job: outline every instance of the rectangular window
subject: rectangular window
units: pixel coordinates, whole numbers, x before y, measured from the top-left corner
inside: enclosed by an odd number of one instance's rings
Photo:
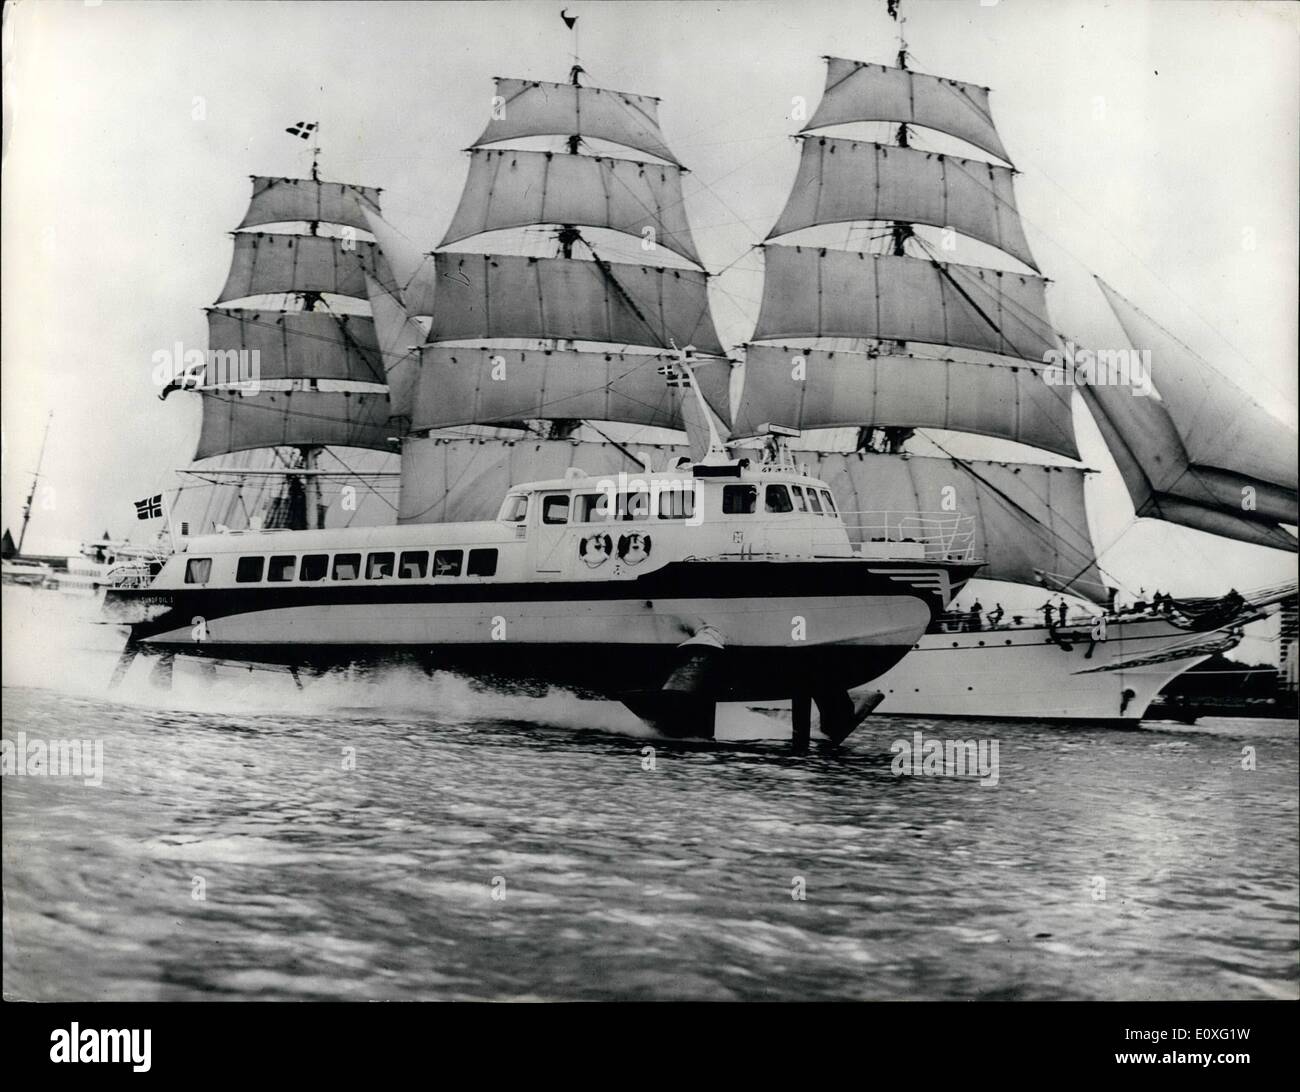
[[[277,555],[270,558],[267,576],[268,581],[275,582],[286,582],[294,580],[297,558],[291,555]]]
[[[581,494],[575,498],[577,519],[583,522],[596,522],[610,519],[610,493],[595,493],[593,494]]]
[[[617,508],[619,519],[628,521],[635,520],[643,520],[649,518],[650,508],[650,497],[648,492],[643,491],[621,493],[617,494]]]
[[[304,582],[312,582],[324,580],[328,570],[328,555],[319,554],[317,555],[306,555],[302,558],[299,579]]]
[[[798,512],[807,512],[807,504],[805,500],[803,488],[797,485],[793,485],[791,490],[795,507]]]
[[[241,557],[237,563],[236,582],[241,583],[254,583],[259,582],[263,579],[264,557]]]
[[[757,487],[753,485],[726,485],[723,490],[723,514],[752,514],[756,511]]]
[[[435,552],[433,566],[433,577],[458,577],[461,573],[463,550],[440,550]]]
[[[192,558],[187,561],[184,580],[185,584],[206,584],[210,577],[212,565],[212,558]]]
[[[837,515],[835,504],[829,491],[822,489],[821,493],[825,506],[827,515]]]
[[[358,552],[353,554],[343,554],[335,555],[333,567],[333,580],[352,580],[357,578],[360,572],[361,556]]]
[[[791,512],[793,508],[787,487],[779,484],[768,484],[765,490],[765,508],[767,512],[783,514]]]
[[[423,579],[427,571],[429,555],[427,551],[407,551],[400,554],[399,578],[404,579]]]
[[[366,578],[372,580],[393,578],[394,553],[388,552],[383,553],[372,553],[367,556]]]
[[[504,500],[500,516],[500,521],[515,523],[523,522],[527,517],[528,499],[527,494],[511,494]]]
[[[497,568],[497,559],[498,551],[494,549],[472,549],[469,553],[467,572],[467,576],[481,576],[485,577],[495,575]]]
[[[806,494],[810,511],[815,514],[822,515],[822,506],[815,489],[808,486]]]
[[[691,518],[694,514],[694,503],[695,499],[693,487],[682,490],[667,490],[659,492],[659,510],[658,515],[660,519],[684,519]]]
[[[542,505],[542,523],[547,524],[564,524],[568,523],[569,505],[569,495],[549,495],[544,497]]]

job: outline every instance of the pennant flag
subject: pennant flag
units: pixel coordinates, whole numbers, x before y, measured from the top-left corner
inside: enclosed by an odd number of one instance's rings
[[[561,13],[561,17],[568,28],[573,29],[577,21],[578,17],[576,16],[569,16],[567,13],[567,9],[562,9]]]
[[[313,132],[317,129],[319,123],[313,122],[306,122],[300,121],[284,130],[291,135],[296,136],[304,140],[308,140]]]
[[[138,520],[147,520],[163,516],[162,493],[152,497],[134,502]]]

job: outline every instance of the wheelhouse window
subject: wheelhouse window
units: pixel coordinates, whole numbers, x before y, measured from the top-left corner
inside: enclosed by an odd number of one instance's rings
[[[694,507],[695,497],[693,488],[660,491],[658,498],[658,519],[687,519],[694,515]]]
[[[370,580],[393,578],[394,554],[390,552],[370,553],[367,558],[366,571],[366,578]]]
[[[463,556],[463,550],[439,550],[434,553],[433,572],[433,577],[458,577],[461,572]]]
[[[243,557],[238,560],[236,571],[236,583],[256,583],[262,581],[263,575],[265,558],[260,557]]]
[[[821,515],[823,512],[822,506],[816,490],[812,487],[808,487],[806,493],[808,503],[810,511],[815,514]]]
[[[504,522],[517,523],[522,522],[526,519],[528,507],[528,496],[524,494],[509,494],[503,503],[499,519]]]
[[[836,507],[829,490],[822,489],[821,492],[827,515],[837,515]]]
[[[648,519],[650,514],[650,496],[648,491],[637,491],[617,493],[617,510],[619,519],[627,521]]]
[[[423,579],[427,573],[429,556],[427,551],[405,551],[400,554],[399,579]]]
[[[568,494],[560,495],[544,496],[542,503],[542,523],[547,524],[567,524],[569,515],[569,498]]]
[[[757,485],[728,485],[723,487],[722,509],[724,514],[752,514],[756,511],[757,491]]]
[[[354,554],[339,554],[334,556],[333,571],[333,580],[355,580],[359,575],[361,563],[361,556],[358,552]]]
[[[494,576],[497,570],[497,562],[498,550],[493,549],[470,549],[467,567],[467,575],[485,577]]]
[[[301,562],[299,579],[304,582],[314,582],[324,580],[328,570],[328,555],[322,554],[315,555],[304,555]]]
[[[765,510],[769,513],[785,514],[794,511],[787,486],[779,484],[768,484],[765,489]]]
[[[796,511],[803,513],[808,511],[807,503],[804,496],[804,492],[801,486],[795,485],[790,487]]]
[[[581,494],[575,497],[575,511],[576,519],[581,522],[597,522],[611,519],[610,493],[599,493]]]
[[[267,575],[268,582],[288,582],[294,579],[297,557],[290,555],[277,555],[270,558]]]
[[[184,579],[185,584],[206,584],[211,576],[212,558],[192,558],[187,561]]]

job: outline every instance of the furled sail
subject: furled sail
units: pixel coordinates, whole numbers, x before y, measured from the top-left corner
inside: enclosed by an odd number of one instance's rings
[[[1010,162],[994,124],[988,100],[989,88],[898,68],[828,57],[827,79],[823,97],[804,131],[856,122],[896,122],[913,124],[943,132]]]
[[[345,380],[370,383],[385,383],[385,375],[372,319],[362,315],[335,314],[330,312],[294,312],[215,308],[208,310],[209,349],[221,352],[238,351],[257,352],[258,380],[307,379]]]
[[[1068,387],[1047,385],[1035,368],[1008,363],[987,363],[909,355],[822,351],[797,347],[752,344],[746,347],[745,382],[733,432],[737,436],[755,435],[766,422],[804,429],[862,425],[949,429],[1015,441],[1078,459]]]
[[[868,220],[901,221],[949,228],[996,247],[1037,270],[1017,212],[1011,168],[903,147],[823,137],[803,139],[800,168],[785,208],[768,239],[816,225]]]
[[[562,478],[566,469],[574,466],[592,474],[638,473],[644,468],[632,455],[650,454],[655,469],[663,469],[675,458],[691,455],[687,445],[616,444],[570,440],[482,440],[409,437],[402,446],[401,489],[398,523],[424,523],[494,519],[509,488],[521,482]]]
[[[326,222],[369,231],[365,211],[378,212],[381,190],[347,183],[324,181],[307,178],[278,178],[253,176],[253,195],[248,209],[238,228],[242,229],[267,224],[287,222]]]
[[[663,348],[694,346],[700,353],[722,355],[723,351],[709,311],[706,274],[692,270],[554,258],[440,252],[435,255],[438,290],[434,303],[430,341],[512,338],[558,338]]]
[[[1249,543],[1296,551],[1297,539],[1279,524],[1297,524],[1296,435],[1147,316],[1099,279],[1099,283],[1134,349],[1150,351],[1149,377],[1158,397],[1142,396],[1132,384],[1086,383],[1079,386],[1119,469],[1138,516],[1157,518]],[[1095,368],[1111,369],[1098,353]]]
[[[432,344],[422,349],[420,375],[410,427],[416,431],[467,424],[504,423],[527,419],[592,419],[685,430],[681,404],[693,396],[687,389],[666,387],[663,369],[675,365],[676,357],[639,354],[450,347]],[[717,369],[700,368],[701,379]]]
[[[393,285],[392,275],[374,242],[318,236],[244,232],[235,235],[231,270],[217,302],[224,302],[259,295],[303,292],[326,293],[365,299],[367,271],[384,285]]]
[[[646,153],[676,164],[658,124],[658,98],[593,87],[505,78],[497,78],[493,118],[473,146],[477,147],[517,138],[540,136],[579,136],[604,140]]]
[[[967,265],[948,264],[900,256],[767,244],[763,298],[753,340],[799,337],[846,337],[927,342],[1039,360],[1057,344],[1046,308],[1043,278]]]
[[[681,169],[677,166],[586,155],[515,150],[473,149],[469,174],[458,208],[441,247],[484,232],[542,224],[565,224],[604,228],[640,237],[700,264],[688,224],[682,196]]]
[[[833,487],[848,525],[855,523],[854,513],[946,513],[974,517],[974,554],[987,560],[979,578],[1040,586],[1105,602],[1107,593],[1095,561],[1084,496],[1085,470],[1071,467],[870,453],[796,452],[798,459],[809,455],[809,471]]]
[[[328,392],[312,390],[264,390],[246,396],[233,391],[202,390],[202,427],[195,459],[262,447],[336,445],[390,451],[388,422],[389,408],[387,392],[377,391]]]

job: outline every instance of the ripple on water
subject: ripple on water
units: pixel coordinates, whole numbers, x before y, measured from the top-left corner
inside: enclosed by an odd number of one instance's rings
[[[98,789],[58,778],[4,778],[5,987],[14,997],[383,999],[1170,998],[1300,996],[1296,943],[1300,894],[1296,726],[1233,724],[1118,732],[988,724],[868,725],[842,753],[794,759],[766,740],[684,746],[656,739],[654,769],[646,770],[640,734],[598,707],[552,697],[540,705],[442,680],[400,680],[379,689],[338,682],[306,709],[291,692],[244,683],[229,705],[189,695],[174,709],[155,695],[111,701],[89,684],[36,688],[6,667],[4,735],[102,739],[106,774]],[[998,736],[1000,784],[892,776],[888,743],[913,729],[958,738]],[[1270,750],[1253,773],[1239,769],[1242,740]],[[746,728],[743,711],[728,711],[728,730]]]

